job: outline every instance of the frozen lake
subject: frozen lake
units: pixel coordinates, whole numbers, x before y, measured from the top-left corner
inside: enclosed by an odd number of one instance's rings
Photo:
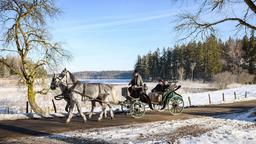
[[[128,84],[129,83],[131,79],[78,79],[81,81],[85,83],[97,83],[112,84]]]

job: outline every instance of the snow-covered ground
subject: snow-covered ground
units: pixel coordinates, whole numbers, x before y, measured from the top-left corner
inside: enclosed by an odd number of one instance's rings
[[[53,134],[49,136],[33,137],[26,137],[14,139],[10,139],[6,142],[15,142],[28,143],[32,141],[37,141],[37,143],[56,143],[60,144],[65,143],[127,143],[131,144],[136,143],[143,143],[147,144],[158,143],[164,144],[165,143],[198,144],[217,144],[256,144],[256,107],[247,112],[241,113],[232,114],[215,117],[200,117],[191,119],[183,120],[164,121],[140,124],[136,124],[114,127],[102,128],[98,128],[86,130],[80,130],[61,133]]]
[[[241,86],[236,88],[232,88],[221,90],[204,92],[200,93],[181,93],[183,97],[184,103],[185,101],[185,106],[189,106],[189,102],[188,97],[190,97],[191,103],[191,105],[195,106],[204,105],[209,105],[209,96],[210,94],[211,104],[212,104],[231,103],[239,101],[253,100],[256,99],[256,85],[243,85]],[[223,93],[224,95],[224,102],[223,99]]]

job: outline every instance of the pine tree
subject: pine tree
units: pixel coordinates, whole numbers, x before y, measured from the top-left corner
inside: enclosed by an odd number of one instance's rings
[[[248,62],[249,64],[248,63],[249,68],[247,69],[249,69],[249,73],[254,74],[256,74],[256,39],[254,35],[254,29],[253,31],[252,29],[251,34],[249,45],[249,49],[248,52],[249,50],[248,58]]]

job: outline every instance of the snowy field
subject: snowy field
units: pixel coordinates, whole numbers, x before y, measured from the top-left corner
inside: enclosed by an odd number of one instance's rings
[[[142,143],[149,144],[163,144],[168,143],[191,144],[237,144],[256,144],[256,107],[247,112],[241,113],[231,114],[223,116],[211,117],[200,117],[191,119],[183,120],[164,121],[149,123],[140,124],[136,124],[114,127],[103,128],[99,128],[84,130],[73,131],[55,134],[49,136],[33,137],[25,137],[14,139],[9,139],[5,142],[9,143],[13,143],[17,142],[22,143],[30,143],[33,141],[37,141],[38,144],[45,143],[59,144],[70,143],[117,143],[138,144]]]
[[[185,102],[185,106],[189,106],[189,102],[188,97],[190,97],[191,103],[192,106],[209,105],[209,96],[210,94],[211,104],[212,104],[231,103],[241,101],[252,100],[256,99],[256,85],[242,85],[236,88],[231,88],[222,90],[212,91],[197,93],[186,93],[182,94],[184,102]],[[224,96],[224,102],[223,99],[223,94]]]

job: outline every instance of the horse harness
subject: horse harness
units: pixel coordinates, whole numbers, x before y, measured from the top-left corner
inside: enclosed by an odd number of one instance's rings
[[[86,101],[86,97],[87,98],[92,101],[97,101],[103,103],[101,102],[104,102],[99,99],[98,98],[94,99],[90,97],[91,96],[85,94],[86,90],[86,85],[88,84],[83,83],[83,89],[82,93],[74,89],[78,86],[77,85],[81,83],[82,82],[76,81],[69,89],[68,86],[69,85],[67,81],[66,80],[66,85],[65,85],[66,87],[62,93],[56,96],[54,96],[54,99],[57,100],[65,99],[66,100],[70,100],[69,94],[73,92],[78,94],[82,96],[81,101]],[[100,83],[98,84],[99,90],[99,94],[103,94],[101,93],[102,91],[101,85]]]

